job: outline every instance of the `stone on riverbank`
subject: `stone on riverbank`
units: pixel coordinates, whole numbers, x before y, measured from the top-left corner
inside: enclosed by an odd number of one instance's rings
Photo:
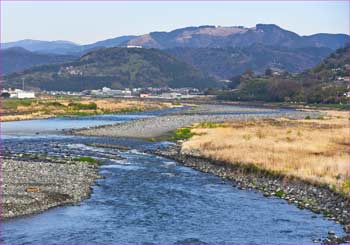
[[[40,212],[50,208],[66,204],[74,204],[89,196],[91,192],[91,188],[95,179],[99,177],[96,164],[78,162],[74,162],[69,164],[50,162],[34,162],[10,159],[4,159],[2,163],[2,175],[3,179],[2,192],[2,205],[3,209],[2,217],[6,219],[29,214]]]

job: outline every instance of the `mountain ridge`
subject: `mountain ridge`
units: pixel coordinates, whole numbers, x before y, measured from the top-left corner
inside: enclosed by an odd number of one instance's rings
[[[124,48],[115,47],[117,48],[105,48],[90,52],[82,56],[79,60],[63,64],[47,65],[39,66],[5,76],[3,86],[6,87],[19,87],[23,78],[26,82],[26,86],[31,89],[52,90],[80,91],[88,89],[98,89],[105,86],[117,89],[135,87],[193,87],[202,88],[219,85],[214,80],[204,77],[202,73],[184,62],[178,60],[172,56],[166,53],[156,49]]]
[[[258,24],[251,28],[240,26],[220,26],[206,25],[185,27],[166,32],[162,31],[156,31],[137,36],[133,35],[121,36],[98,41],[90,44],[80,45],[67,41],[52,41],[28,40],[21,40],[16,42],[2,43],[2,49],[17,46],[22,47],[30,51],[61,54],[81,54],[88,51],[92,48],[101,47],[109,47],[133,45],[151,48],[166,49],[178,47],[195,47],[199,48],[206,47],[243,47],[258,43],[262,43],[269,46],[298,47],[326,47],[334,50],[343,46],[350,40],[349,35],[343,34],[318,33],[310,35],[300,35],[296,33],[282,28],[274,24]]]
[[[4,75],[14,72],[22,70],[35,66],[49,64],[69,62],[77,58],[74,56],[67,55],[47,54],[43,54],[29,51],[21,47],[12,47],[4,50],[0,50],[0,54],[2,59],[1,66],[1,73]]]

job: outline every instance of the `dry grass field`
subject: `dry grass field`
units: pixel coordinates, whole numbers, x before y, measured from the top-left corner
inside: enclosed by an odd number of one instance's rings
[[[7,121],[23,120],[45,118],[59,116],[78,116],[102,114],[113,113],[134,112],[148,110],[167,108],[172,106],[172,103],[155,102],[151,101],[129,100],[116,99],[110,98],[101,99],[81,98],[73,97],[71,98],[49,98],[27,99],[6,99],[1,101],[1,114],[0,121]]]
[[[282,118],[274,120],[252,121],[239,121],[227,122],[221,125],[212,127],[194,126],[191,131],[195,135],[182,144],[182,152],[196,153],[202,156],[231,163],[252,164],[259,168],[273,172],[295,177],[317,184],[326,184],[337,191],[349,193],[350,189],[350,143],[349,112],[327,111],[327,116],[319,119],[291,120]]]

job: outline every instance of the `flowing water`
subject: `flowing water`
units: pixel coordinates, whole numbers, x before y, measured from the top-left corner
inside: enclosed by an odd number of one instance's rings
[[[90,198],[77,205],[54,208],[43,213],[4,221],[1,226],[2,243],[9,244],[124,244],[131,243],[148,244],[201,243],[220,244],[229,243],[290,244],[311,243],[313,239],[324,238],[329,230],[333,230],[342,235],[342,227],[306,210],[301,210],[283,200],[276,198],[266,198],[260,193],[234,188],[230,183],[214,176],[193,170],[174,161],[150,154],[141,153],[146,149],[163,146],[169,143],[153,143],[138,140],[67,136],[52,133],[64,129],[122,122],[146,116],[156,116],[166,112],[142,113],[73,119],[67,118],[10,122],[2,125],[3,146],[6,153],[31,153],[55,156],[92,156],[108,163],[100,167],[100,174],[106,178],[97,180]],[[126,145],[133,149],[127,151],[91,146],[91,143],[98,143]],[[115,156],[122,156],[123,160],[118,160]]]

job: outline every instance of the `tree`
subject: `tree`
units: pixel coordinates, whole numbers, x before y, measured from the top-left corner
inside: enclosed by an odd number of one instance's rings
[[[272,69],[268,68],[265,70],[265,75],[268,76],[272,76],[272,71],[273,73]]]

